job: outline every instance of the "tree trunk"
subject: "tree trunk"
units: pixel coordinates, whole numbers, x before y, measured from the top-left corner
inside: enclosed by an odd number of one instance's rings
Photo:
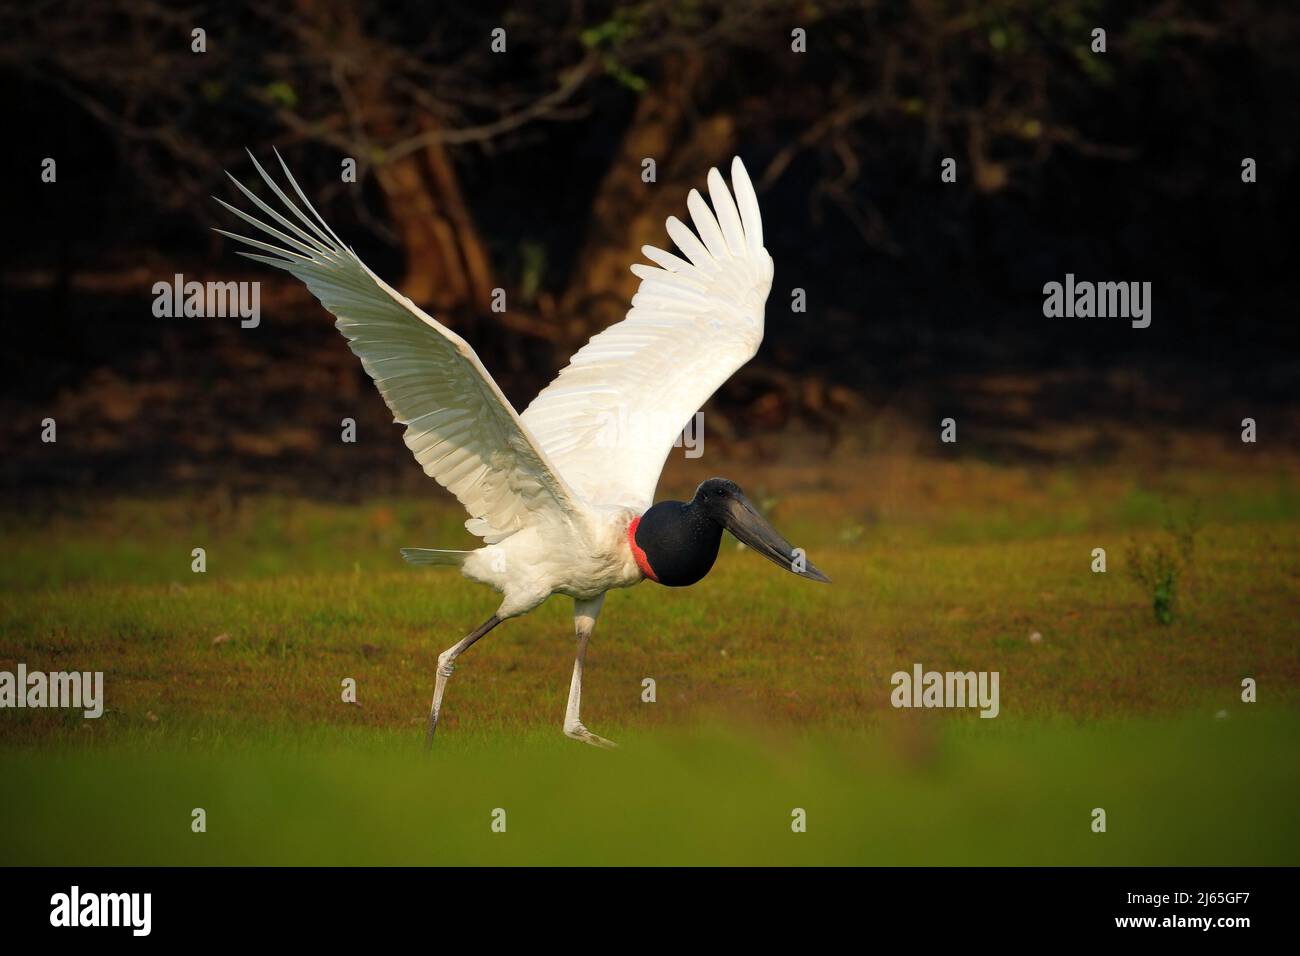
[[[463,197],[450,155],[444,144],[434,143],[410,154],[376,165],[375,173],[405,256],[404,276],[397,288],[414,301],[444,314],[488,312],[493,284],[488,256]],[[364,63],[366,68],[355,71],[356,113],[348,118],[363,128],[368,139],[381,147],[391,145],[410,131],[409,116],[402,116],[389,88],[389,65],[383,49],[368,37],[357,8],[344,0],[298,0],[298,11],[318,28],[311,38],[319,47],[312,52],[328,62]],[[437,128],[434,118],[419,114],[415,119],[423,132]]]
[[[456,173],[445,147],[435,143],[418,152],[378,166],[375,173],[384,195],[388,213],[396,228],[405,258],[405,271],[399,289],[412,300],[444,313],[468,310],[488,312],[494,284],[487,254],[461,192]]]
[[[646,261],[639,250],[643,244],[672,247],[664,228],[665,219],[675,214],[686,221],[685,198],[690,186],[701,187],[710,166],[724,164],[734,146],[735,123],[729,114],[695,120],[690,114],[691,88],[698,82],[704,63],[697,53],[666,59],[659,88],[652,94],[643,95],[614,160],[599,186],[592,205],[587,234],[557,311],[564,322],[563,343],[574,349],[592,335],[624,317],[639,281],[628,269],[633,263]],[[642,163],[647,157],[655,160],[657,182],[642,182]]]

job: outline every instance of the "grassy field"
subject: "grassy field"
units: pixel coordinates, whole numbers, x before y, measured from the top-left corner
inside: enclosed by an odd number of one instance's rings
[[[589,652],[582,713],[589,728],[624,745],[610,754],[561,737],[573,643],[570,600],[560,598],[498,629],[463,657],[450,687],[435,753],[419,745],[437,654],[495,609],[495,595],[447,571],[403,566],[397,547],[468,545],[459,514],[438,496],[347,505],[208,494],[158,500],[77,501],[4,515],[0,580],[0,670],[104,670],[107,712],[95,721],[68,710],[0,710],[0,861],[32,863],[1300,863],[1300,768],[1300,504],[1294,459],[1227,461],[1222,455],[1137,469],[1065,469],[883,457],[809,469],[748,467],[730,472],[836,583],[814,586],[728,544],[707,580],[688,591],[645,585],[610,595]],[[1001,714],[892,708],[890,675],[920,662],[926,669],[999,671]],[[1171,547],[1163,523],[1199,513],[1192,560],[1179,581],[1173,624],[1156,623],[1151,594],[1128,576],[1129,547]],[[677,462],[662,494],[685,493],[699,476]],[[191,808],[208,811],[208,833],[190,833]],[[1258,681],[1258,703],[1241,702],[1242,678]],[[807,810],[807,833],[791,832],[792,809]],[[1107,549],[1107,573],[1092,573],[1093,548]],[[194,547],[206,549],[207,573],[190,571]],[[1108,812],[1107,833],[1091,832],[1094,807]],[[343,679],[356,680],[357,704],[341,701]],[[507,832],[491,831],[493,809],[506,810]],[[656,701],[642,701],[643,679],[656,681]]]

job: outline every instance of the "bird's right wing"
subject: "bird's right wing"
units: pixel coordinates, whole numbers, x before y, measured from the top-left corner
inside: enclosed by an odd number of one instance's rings
[[[659,267],[632,265],[632,271],[642,280],[626,318],[593,337],[520,416],[574,489],[592,502],[646,509],[651,504],[663,465],[679,433],[715,390],[756,353],[764,334],[764,307],[773,277],[773,262],[764,247],[758,200],[740,159],[732,161],[732,194],[716,168],[707,177],[713,212],[695,189],[686,202],[699,237],[674,216],[665,227],[685,258],[645,245],[641,251]]]
[[[302,224],[293,223],[231,177],[247,199],[282,228],[276,228],[222,201],[223,206],[280,243],[273,244],[217,229],[222,234],[274,255],[240,254],[294,274],[337,319],[336,324],[385,399],[397,423],[407,425],[403,439],[426,473],[455,495],[471,516],[465,527],[493,544],[525,526],[536,511],[548,511],[563,518],[574,515],[574,496],[469,345],[378,278],[336,236],[311,205],[281,160],[288,181],[313,218],[309,218],[287,197],[254,159],[254,165],[288,212]]]

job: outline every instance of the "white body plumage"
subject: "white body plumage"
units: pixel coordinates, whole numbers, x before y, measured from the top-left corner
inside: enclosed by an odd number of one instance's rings
[[[529,612],[556,592],[581,600],[593,600],[608,590],[629,587],[645,579],[628,544],[628,526],[638,513],[632,508],[599,508],[579,502],[577,512],[562,524],[544,521],[529,526],[499,542],[468,553],[460,568],[468,579],[490,586],[503,593],[503,601],[496,614],[503,620]],[[565,546],[557,551],[556,542]]]

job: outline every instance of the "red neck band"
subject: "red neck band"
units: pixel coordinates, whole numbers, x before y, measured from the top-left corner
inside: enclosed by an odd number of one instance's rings
[[[638,516],[633,518],[628,527],[628,542],[634,558],[638,567],[644,575],[653,581],[658,582],[658,578],[651,567],[644,551],[637,543],[635,539],[635,534],[641,518]]]

